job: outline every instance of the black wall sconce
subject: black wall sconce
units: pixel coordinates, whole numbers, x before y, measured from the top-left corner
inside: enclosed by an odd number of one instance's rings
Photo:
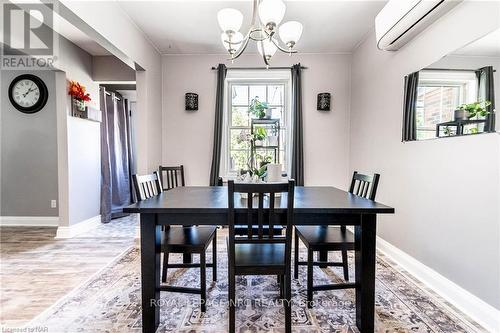
[[[198,109],[198,94],[194,93],[186,93],[185,96],[185,110],[188,111],[197,111]]]
[[[331,102],[331,94],[329,93],[319,93],[317,96],[317,110],[322,111],[330,111],[331,107],[330,108]]]

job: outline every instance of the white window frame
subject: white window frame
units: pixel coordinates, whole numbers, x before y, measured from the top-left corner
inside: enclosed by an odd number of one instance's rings
[[[291,143],[292,123],[290,105],[291,107],[290,92],[290,71],[267,70],[251,71],[231,71],[227,74],[224,90],[225,94],[223,126],[222,149],[219,174],[224,180],[237,178],[237,171],[230,170],[230,134],[232,107],[232,86],[237,85],[284,85],[284,93],[283,100],[284,114],[286,127],[285,132],[286,136],[285,159],[286,171],[290,174],[291,150]]]

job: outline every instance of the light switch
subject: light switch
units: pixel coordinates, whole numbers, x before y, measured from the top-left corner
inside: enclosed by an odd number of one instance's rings
[[[51,200],[51,208],[56,208],[57,206],[57,201],[55,200]]]

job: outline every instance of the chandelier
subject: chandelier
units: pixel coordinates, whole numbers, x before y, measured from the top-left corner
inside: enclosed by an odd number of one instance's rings
[[[226,8],[219,11],[217,15],[218,22],[222,30],[221,39],[223,45],[229,53],[231,62],[238,58],[246,49],[250,40],[257,42],[257,48],[267,67],[272,56],[279,50],[290,55],[298,52],[294,48],[302,33],[302,23],[295,21],[288,21],[279,26],[285,14],[286,6],[282,0],[254,0],[253,5],[253,13],[251,25],[245,36],[240,31],[243,19],[243,14],[238,10],[231,8]],[[277,31],[281,40],[285,46],[281,46],[276,37]]]

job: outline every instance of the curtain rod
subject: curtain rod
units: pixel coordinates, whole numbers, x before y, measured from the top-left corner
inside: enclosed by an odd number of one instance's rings
[[[227,67],[227,70],[281,70],[290,69],[293,67],[268,67],[270,68],[262,67]],[[300,68],[303,69],[308,69],[308,67],[301,66]],[[214,70],[217,70],[217,67],[213,67],[210,69]]]
[[[109,96],[112,96],[112,94],[107,91],[105,91],[105,94]],[[113,96],[116,100],[121,101],[121,99],[115,96]]]
[[[471,69],[462,69],[444,68],[425,68],[421,69],[424,71],[428,70],[441,71],[465,71],[474,72],[477,70]],[[492,70],[495,72],[496,72],[496,70]]]

